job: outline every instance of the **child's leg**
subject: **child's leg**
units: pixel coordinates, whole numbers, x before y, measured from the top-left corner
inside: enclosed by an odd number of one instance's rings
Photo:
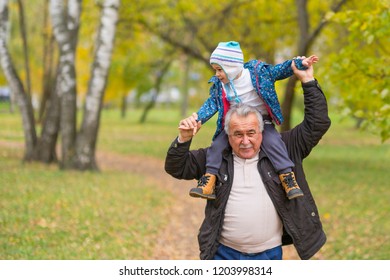
[[[214,191],[216,180],[216,176],[218,173],[220,166],[222,162],[222,152],[226,147],[228,143],[228,137],[223,130],[213,141],[211,145],[207,151],[206,162],[206,174],[202,176],[198,183],[197,187],[190,190],[190,196],[203,198],[210,199],[215,199]]]
[[[292,171],[294,164],[288,156],[287,148],[281,138],[280,134],[276,129],[273,123],[268,123],[266,120],[264,123],[264,127],[262,143],[261,147],[269,158],[275,169],[278,173],[283,172],[287,172]]]
[[[294,164],[291,160],[288,155],[287,149],[273,123],[265,121],[264,124],[263,138],[261,147],[269,158],[275,169],[278,173],[288,198],[292,199],[296,197],[303,196],[303,192],[299,187],[295,179],[295,176],[292,170]]]
[[[217,175],[222,162],[222,154],[223,150],[227,147],[228,143],[228,138],[224,130],[222,130],[220,134],[216,136],[207,151],[206,160],[206,173],[210,173],[216,175]]]

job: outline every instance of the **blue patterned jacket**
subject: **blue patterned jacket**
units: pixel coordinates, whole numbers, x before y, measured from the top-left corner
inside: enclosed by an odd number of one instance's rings
[[[280,64],[273,65],[257,60],[252,60],[244,64],[244,68],[250,69],[249,70],[253,86],[260,97],[264,102],[267,109],[268,113],[276,124],[279,125],[283,122],[283,117],[280,104],[277,95],[275,88],[275,81],[284,79],[293,75],[293,71],[291,65],[293,60],[288,60]],[[222,90],[222,82],[214,75],[209,81],[209,83],[213,83],[209,91],[210,96],[201,107],[197,113],[198,115],[198,119],[203,124],[206,122],[218,112],[217,127],[213,139],[223,130],[224,117],[229,108],[228,107],[229,103],[223,95]],[[296,65],[298,69],[303,70],[307,68],[303,65],[301,59],[294,59]]]

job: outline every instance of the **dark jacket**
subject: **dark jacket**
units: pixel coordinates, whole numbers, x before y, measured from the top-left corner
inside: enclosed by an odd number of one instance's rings
[[[286,145],[290,157],[295,164],[294,170],[298,184],[304,193],[303,197],[296,199],[288,200],[282,187],[279,178],[267,156],[261,150],[258,165],[258,169],[268,193],[283,223],[283,231],[282,244],[287,245],[293,243],[301,259],[309,259],[326,243],[326,236],[323,230],[318,210],[306,180],[302,164],[303,159],[307,157],[329,128],[330,124],[326,99],[316,80],[302,85],[304,92],[305,113],[303,121],[291,130],[282,133],[282,138]],[[230,148],[224,151],[222,164],[219,173],[216,188],[216,200],[207,200],[204,219],[198,235],[201,259],[213,259],[219,243],[218,241],[221,233],[225,209],[233,181],[233,158]],[[176,138],[169,148],[165,163],[165,171],[177,179],[198,179],[205,173],[206,157],[207,149],[189,150],[191,141],[184,143],[178,143]]]

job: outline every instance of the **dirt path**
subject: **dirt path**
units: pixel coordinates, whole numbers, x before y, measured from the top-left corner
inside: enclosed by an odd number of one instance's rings
[[[157,186],[173,193],[177,199],[177,203],[170,205],[169,214],[170,219],[168,224],[160,236],[153,255],[150,259],[161,260],[194,260],[199,259],[199,253],[197,239],[197,233],[202,220],[204,216],[204,200],[191,198],[188,194],[189,189],[194,186],[195,182],[178,180],[173,178],[166,173],[164,169],[164,161],[153,158],[147,158],[104,153],[98,153],[97,159],[100,165],[101,169],[112,169],[132,172],[143,176],[152,183]],[[284,259],[299,259],[295,250],[292,246],[284,246]]]
[[[122,156],[114,154],[102,153],[98,153],[97,158],[101,170],[112,169],[132,172],[145,177],[148,181],[161,188],[171,192],[177,197],[177,203],[171,204],[168,213],[170,218],[167,226],[159,235],[159,239],[151,259],[158,260],[194,260],[199,259],[199,253],[197,241],[197,234],[203,215],[204,200],[191,198],[188,194],[190,188],[195,182],[177,180],[173,178],[164,171],[164,162],[153,158]]]

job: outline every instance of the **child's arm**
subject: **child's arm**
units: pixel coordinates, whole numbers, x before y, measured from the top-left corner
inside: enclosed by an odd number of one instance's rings
[[[317,56],[313,55],[307,58],[305,56],[301,56],[295,57],[291,60],[288,60],[282,63],[274,65],[275,66],[269,65],[268,64],[268,68],[274,80],[281,80],[289,77],[293,75],[293,71],[291,67],[292,62],[293,60],[296,65],[296,67],[300,70],[305,70],[319,60]]]
[[[211,95],[203,104],[199,110],[197,112],[197,120],[202,122],[200,123],[204,124],[205,123],[218,112],[218,102],[217,98],[213,95]]]

